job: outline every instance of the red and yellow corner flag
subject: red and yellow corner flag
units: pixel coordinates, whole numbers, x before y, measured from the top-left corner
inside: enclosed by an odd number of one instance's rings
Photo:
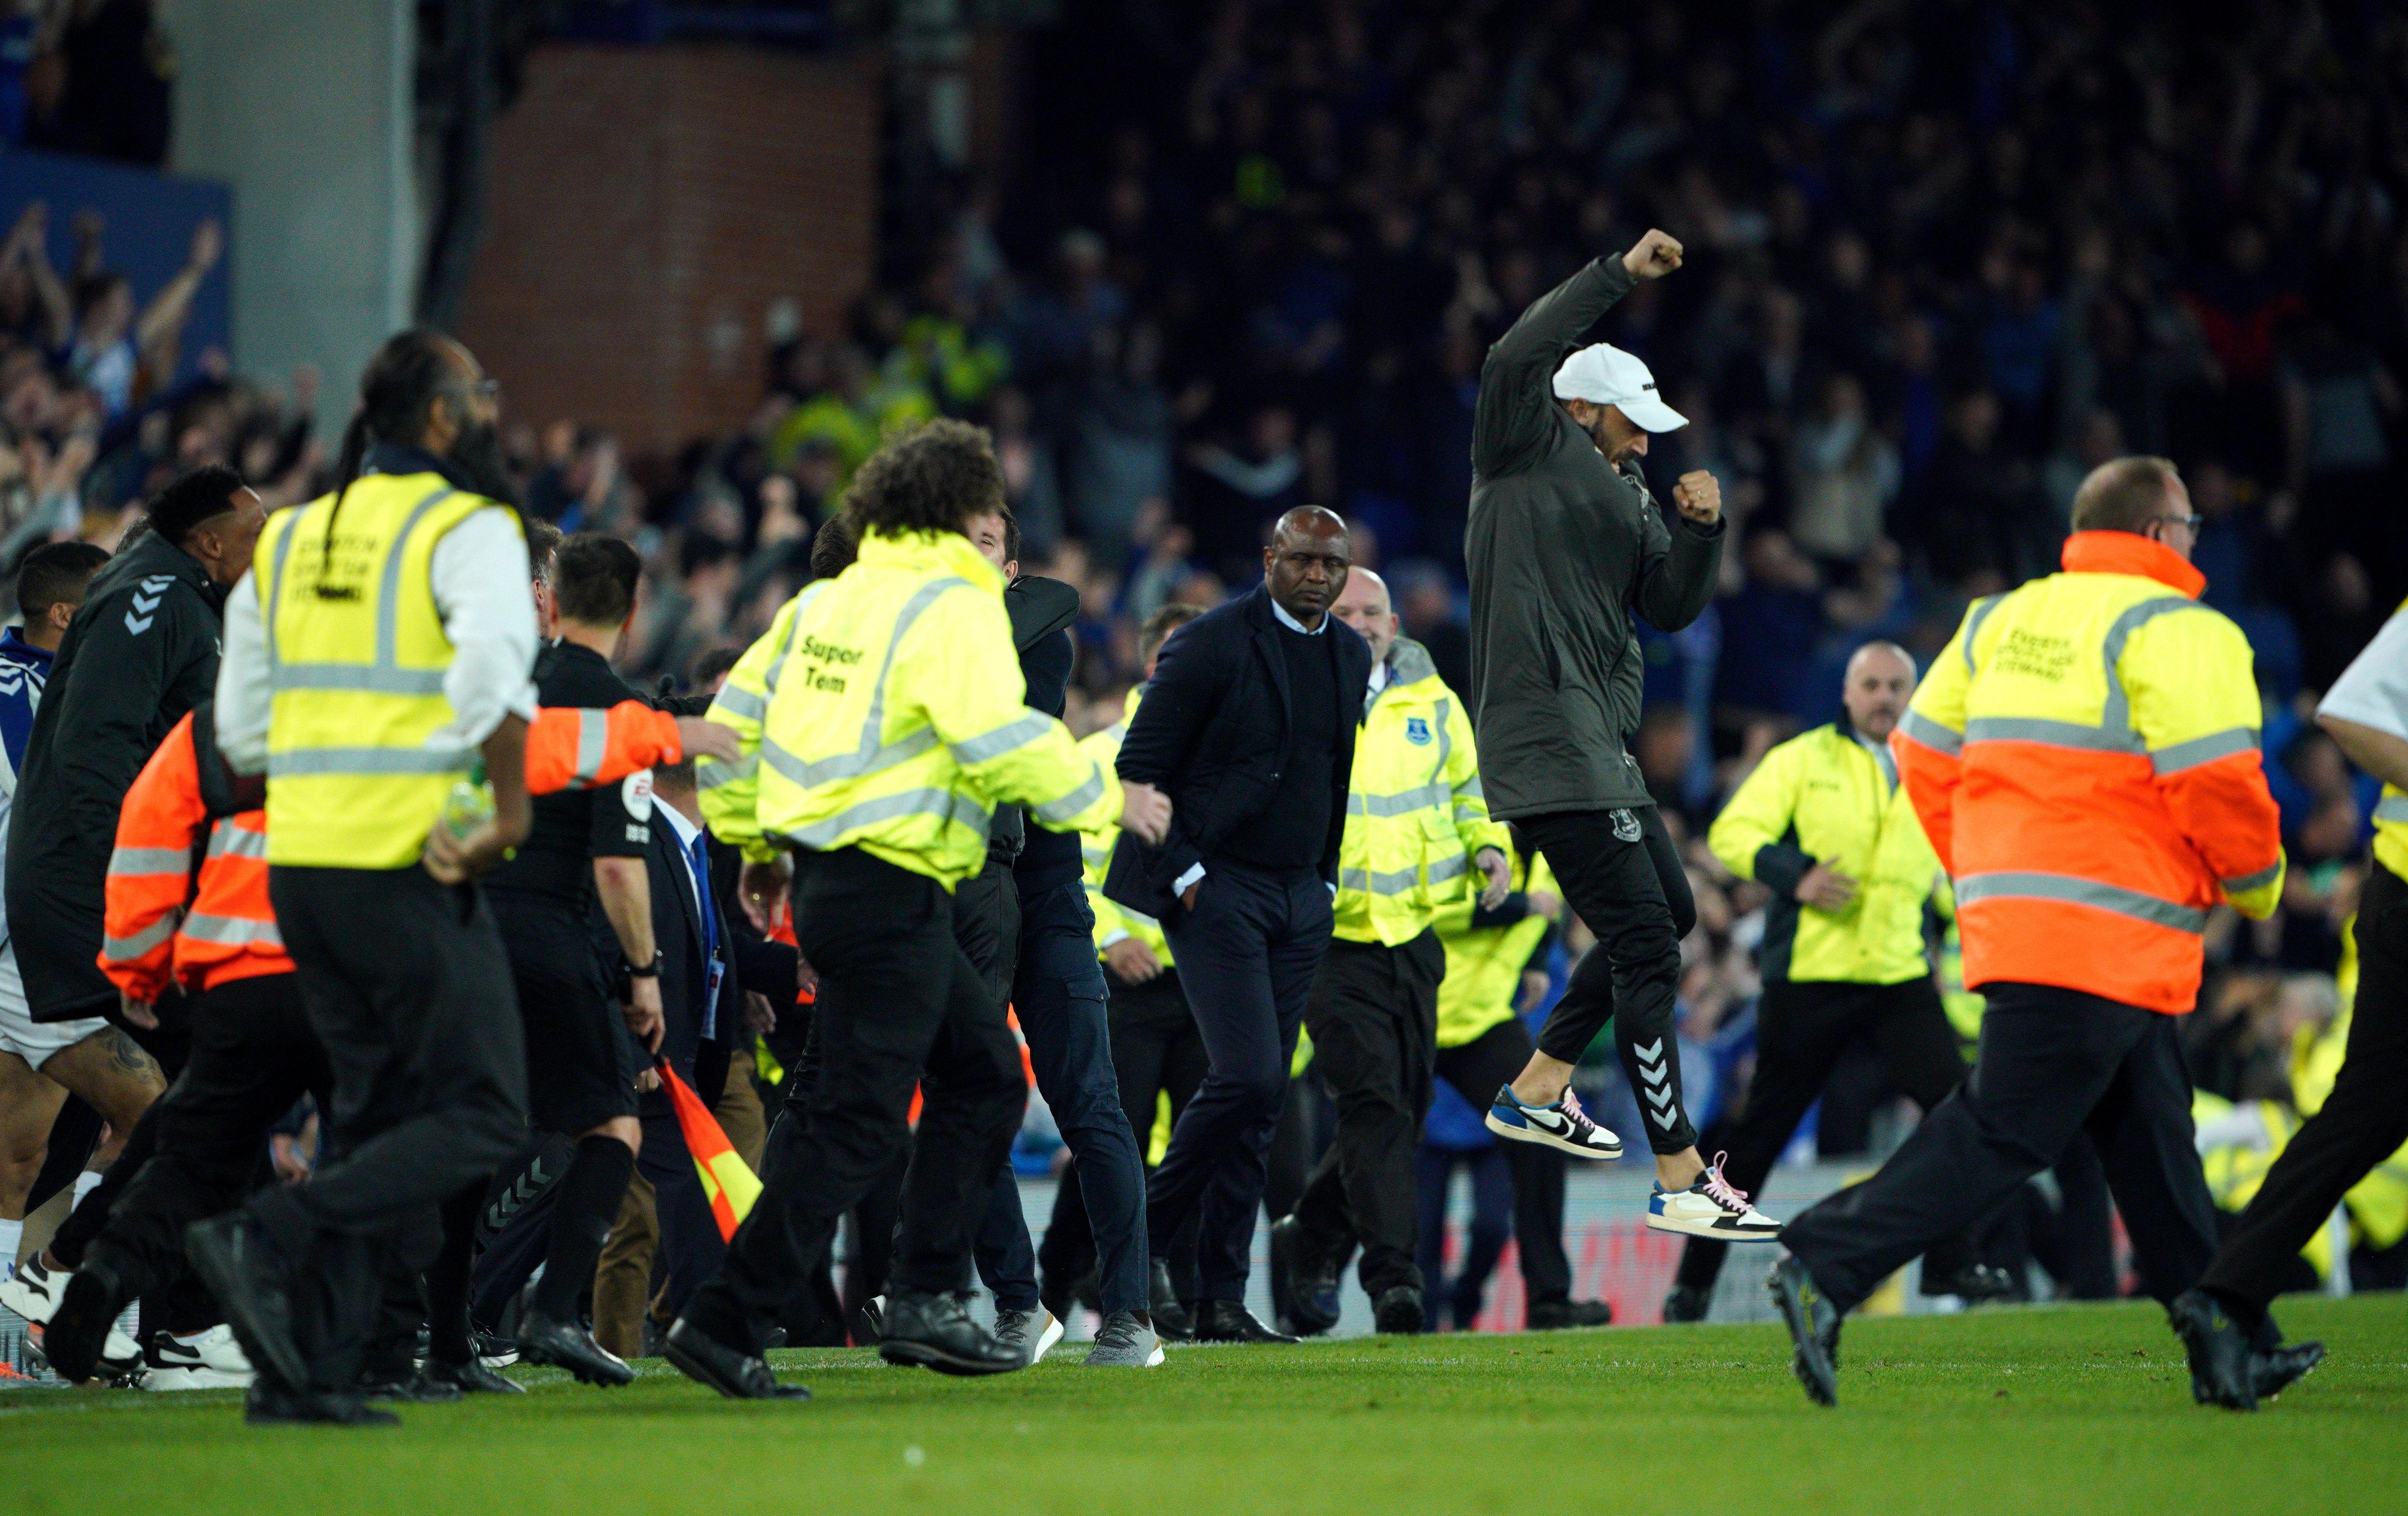
[[[695,1094],[666,1062],[656,1064],[724,1240],[730,1241],[762,1191],[761,1181],[737,1153],[716,1120]]]

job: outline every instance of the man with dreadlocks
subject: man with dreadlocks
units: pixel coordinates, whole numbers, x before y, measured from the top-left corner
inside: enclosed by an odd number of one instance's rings
[[[334,493],[271,519],[229,603],[216,706],[221,752],[236,773],[265,773],[269,894],[313,1030],[326,1050],[335,1082],[327,1162],[307,1186],[277,1187],[190,1229],[187,1249],[258,1370],[249,1419],[370,1423],[392,1419],[357,1395],[362,1349],[378,1309],[380,1268],[388,1255],[433,1256],[437,1205],[489,1176],[518,1145],[527,1120],[524,1045],[503,942],[475,880],[501,862],[532,824],[523,765],[537,636],[525,539],[500,466],[494,388],[462,345],[417,330],[391,337],[367,365]],[[449,797],[480,766],[491,783],[491,815],[454,814]]]

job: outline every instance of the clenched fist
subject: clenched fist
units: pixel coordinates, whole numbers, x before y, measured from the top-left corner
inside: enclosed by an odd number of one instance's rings
[[[1643,280],[1656,279],[1682,266],[1684,250],[1681,243],[1661,230],[1652,229],[1622,257],[1624,265],[1633,278]]]
[[[1718,481],[1709,472],[1698,470],[1682,475],[1673,486],[1672,496],[1674,505],[1684,518],[1704,525],[1712,525],[1720,519],[1721,498]]]

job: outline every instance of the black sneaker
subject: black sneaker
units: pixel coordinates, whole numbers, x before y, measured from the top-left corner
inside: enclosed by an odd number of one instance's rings
[[[1954,1294],[1969,1306],[2005,1300],[2028,1300],[2029,1292],[2008,1270],[1991,1266],[1975,1264],[1965,1266],[1951,1277],[1933,1278],[1926,1276],[1920,1292],[1927,1296]]]
[[[101,1372],[100,1361],[107,1338],[123,1308],[115,1276],[104,1266],[88,1258],[83,1268],[66,1277],[61,1297],[42,1333],[42,1350],[55,1374],[73,1384],[90,1380]]]
[[[2265,1352],[2253,1352],[2249,1365],[2252,1388],[2259,1403],[2272,1401],[2285,1390],[2319,1366],[2326,1356],[2326,1349],[2319,1340],[2281,1346]]]
[[[860,1347],[875,1347],[882,1340],[885,1295],[875,1295],[867,1300],[855,1314],[853,1333],[854,1345]]]
[[[264,1375],[252,1384],[246,1401],[245,1421],[251,1424],[311,1423],[359,1426],[398,1425],[401,1419],[393,1412],[371,1405],[358,1393],[318,1393],[291,1391]]]
[[[1168,1258],[1158,1255],[1151,1258],[1149,1275],[1150,1312],[1155,1332],[1163,1340],[1181,1341],[1194,1340],[1197,1335],[1195,1321],[1177,1294],[1170,1274]]]
[[[971,1319],[963,1302],[954,1295],[893,1290],[886,1298],[879,1352],[886,1362],[901,1366],[924,1366],[942,1374],[976,1376],[1009,1372],[1025,1367],[1028,1361],[1025,1349],[1002,1341]]]
[[[1413,1335],[1423,1332],[1426,1320],[1425,1304],[1422,1290],[1411,1285],[1397,1285],[1383,1291],[1374,1302],[1374,1323],[1377,1333],[1391,1335]]]
[[[1340,1320],[1339,1274],[1343,1266],[1313,1251],[1297,1216],[1292,1213],[1273,1223],[1269,1233],[1269,1266],[1273,1309],[1284,1327],[1299,1336],[1317,1336],[1331,1330]]]
[[[1211,1342],[1263,1343],[1294,1345],[1302,1342],[1300,1337],[1277,1331],[1259,1321],[1239,1301],[1206,1300],[1199,1302],[1196,1329],[1196,1340]]]
[[[400,1377],[371,1373],[359,1386],[359,1393],[364,1399],[373,1402],[396,1403],[453,1403],[465,1397],[459,1385],[415,1371],[408,1375]]]
[[[609,1387],[626,1386],[637,1377],[624,1361],[602,1349],[585,1330],[531,1309],[523,1316],[517,1330],[521,1358],[527,1363],[551,1365],[566,1370],[581,1382]]]
[[[693,1379],[729,1398],[808,1400],[811,1395],[807,1387],[779,1383],[766,1360],[723,1344],[682,1318],[672,1325],[664,1343],[664,1354],[670,1364]]]
[[[236,1210],[193,1223],[186,1230],[186,1253],[196,1274],[214,1295],[251,1363],[289,1385],[308,1383],[308,1368],[291,1330],[292,1314],[284,1256],[254,1222]],[[279,1419],[327,1420],[340,1417],[297,1416]]]
[[[2249,1337],[2212,1295],[2194,1288],[2176,1297],[2168,1309],[2170,1323],[2186,1346],[2192,1376],[2194,1401],[2243,1411],[2256,1409],[2258,1394],[2253,1381]]]
[[[1663,1308],[1663,1320],[1668,1325],[1704,1323],[1710,1311],[1713,1295],[1712,1290],[1704,1287],[1676,1284],[1668,1294]]]
[[[430,1357],[420,1366],[420,1377],[427,1381],[450,1385],[464,1394],[523,1394],[523,1387],[474,1356],[465,1363],[452,1363]]]
[[[1793,1368],[1811,1401],[1828,1407],[1837,1405],[1836,1373],[1842,1313],[1828,1298],[1801,1261],[1793,1255],[1780,1259],[1768,1274],[1767,1286],[1787,1324],[1795,1348]]]
[[[1533,1302],[1526,1310],[1526,1328],[1534,1331],[1593,1328],[1610,1325],[1613,1319],[1612,1307],[1606,1301],[1565,1300]]]

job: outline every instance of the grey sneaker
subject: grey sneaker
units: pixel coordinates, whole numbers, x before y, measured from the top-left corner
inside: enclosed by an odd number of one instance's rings
[[[1084,1361],[1085,1366],[1149,1367],[1161,1366],[1166,1357],[1157,1334],[1149,1326],[1139,1323],[1134,1312],[1123,1310],[1111,1313],[1097,1332],[1093,1348]]]
[[[1041,1304],[1032,1309],[998,1308],[993,1331],[996,1340],[1021,1352],[1025,1363],[1032,1365],[1039,1361],[1063,1337],[1065,1329],[1060,1321]]]

